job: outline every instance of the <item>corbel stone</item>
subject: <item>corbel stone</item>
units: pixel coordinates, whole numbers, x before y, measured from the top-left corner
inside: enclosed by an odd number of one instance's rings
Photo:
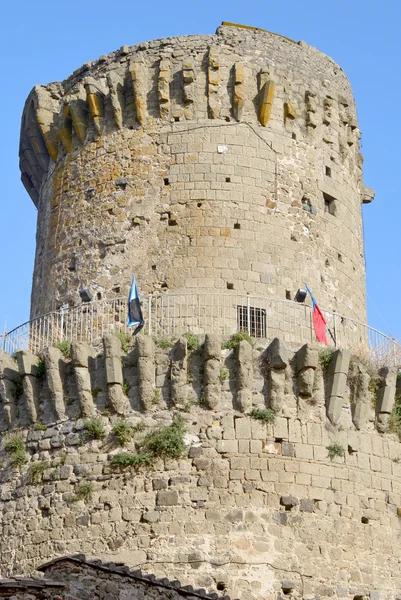
[[[186,119],[191,119],[194,115],[194,104],[196,91],[195,88],[195,73],[192,62],[190,60],[186,60],[183,64],[182,72],[183,80],[183,92],[184,110],[184,114]]]
[[[395,399],[397,375],[398,371],[397,367],[383,367],[379,370],[380,384],[377,394],[376,401],[377,424],[377,428],[380,433],[386,432],[388,428],[390,415],[394,405]]]
[[[351,364],[350,377],[350,384],[352,395],[351,411],[353,423],[358,430],[362,429],[369,417],[369,389],[370,377],[363,365],[357,363]]]
[[[170,116],[170,65],[168,61],[161,59],[159,66],[158,84],[159,104],[159,109],[160,117],[166,119]]]
[[[174,405],[178,407],[182,407],[186,404],[187,398],[187,376],[188,360],[187,339],[184,337],[180,337],[177,341],[171,351],[171,399]]]
[[[137,119],[140,125],[144,125],[146,118],[147,111],[146,98],[147,79],[146,72],[146,67],[142,59],[130,62],[130,75],[133,88],[134,105],[135,105]]]
[[[86,417],[92,416],[95,412],[95,407],[91,387],[91,381],[88,366],[89,362],[89,358],[92,354],[92,350],[89,345],[84,342],[71,342],[71,355],[77,390],[78,399],[80,404],[81,414]]]
[[[261,359],[262,363],[262,369],[267,376],[268,380],[269,404],[276,412],[280,411],[283,405],[285,385],[285,370],[289,363],[288,350],[282,341],[278,338],[274,338],[262,355]]]
[[[259,83],[260,87],[259,94],[259,120],[262,126],[266,126],[270,119],[272,110],[275,88],[275,82],[270,79],[269,71],[268,67],[263,67],[260,72],[259,77]]]
[[[233,112],[234,116],[237,121],[241,121],[242,116],[245,103],[245,89],[244,82],[245,84],[244,68],[242,63],[236,63],[234,66],[234,89],[233,108]]]
[[[347,385],[347,377],[351,355],[351,351],[347,349],[341,350],[339,349],[334,352],[327,371],[326,387],[327,401],[326,409],[327,415],[332,424],[337,424],[341,415],[343,400]]]
[[[306,124],[308,127],[315,128],[317,127],[316,112],[317,111],[316,94],[310,91],[305,92],[306,115]]]
[[[136,340],[138,355],[138,364],[139,396],[140,402],[144,411],[148,411],[152,409],[155,386],[155,375],[154,352],[154,343],[151,337],[143,335],[138,335]]]
[[[212,119],[218,118],[220,111],[220,107],[218,98],[219,86],[219,59],[217,49],[211,46],[209,50],[208,65],[208,98],[209,114]]]
[[[221,337],[217,334],[206,334],[205,338],[204,351],[205,362],[204,369],[204,391],[205,403],[209,409],[215,409],[219,407],[220,403],[221,390],[220,371],[221,349]]]
[[[115,122],[117,129],[121,129],[123,125],[122,112],[121,107],[120,96],[123,95],[119,93],[119,89],[121,85],[116,75],[112,72],[107,74],[107,82],[109,90],[109,95],[113,114]]]
[[[62,109],[60,117],[59,134],[60,140],[66,152],[70,153],[72,149],[72,135],[73,127],[69,103],[65,101]]]
[[[87,133],[88,121],[88,106],[85,100],[81,96],[84,92],[82,87],[69,99],[69,109],[75,133],[78,139],[82,143],[84,143],[86,138]]]
[[[122,389],[123,377],[121,355],[121,342],[115,335],[108,335],[103,337],[103,342],[105,362],[105,370],[107,386],[108,397],[111,405],[116,412],[123,415],[126,405],[126,399]]]
[[[104,94],[97,84],[92,78],[88,78],[84,84],[85,89],[90,113],[92,117],[98,135],[102,134],[103,127],[104,111]]]
[[[292,120],[296,119],[296,110],[294,104],[289,101],[284,104],[284,117],[285,121]]]
[[[372,202],[374,200],[375,196],[375,192],[372,188],[366,187],[363,188],[362,199],[362,203],[364,204],[368,204]]]
[[[57,126],[58,104],[52,97],[45,87],[38,85],[34,87],[33,99],[37,124],[47,149],[49,155],[53,161],[57,161],[58,151],[58,131]]]
[[[49,347],[44,349],[42,354],[46,369],[46,379],[49,392],[50,401],[56,420],[62,420],[66,418],[65,405],[64,401],[63,386],[60,369],[63,362],[63,357],[61,351],[57,348]]]
[[[298,392],[301,396],[310,397],[313,395],[313,389],[316,369],[318,365],[318,350],[310,345],[306,344],[298,350],[296,355],[297,365],[297,376]]]
[[[242,340],[236,347],[236,401],[239,408],[243,413],[251,407],[252,403],[253,371],[253,349],[250,343],[246,340]]]
[[[5,423],[8,428],[11,428],[15,422],[17,411],[16,402],[13,393],[14,385],[13,380],[19,375],[15,362],[8,353],[0,350],[0,400]]]
[[[29,423],[34,423],[37,421],[39,408],[39,383],[36,375],[39,362],[39,358],[30,352],[28,351],[18,351],[16,355],[20,376],[23,378],[23,388],[24,392],[22,398],[25,403],[26,411]]]

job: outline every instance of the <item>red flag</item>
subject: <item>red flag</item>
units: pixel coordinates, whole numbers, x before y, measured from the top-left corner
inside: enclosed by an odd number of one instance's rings
[[[305,283],[308,293],[310,294],[312,301],[312,310],[313,324],[316,337],[318,342],[322,342],[327,345],[328,345],[327,339],[325,334],[326,328],[326,321],[317,303],[308,286]]]

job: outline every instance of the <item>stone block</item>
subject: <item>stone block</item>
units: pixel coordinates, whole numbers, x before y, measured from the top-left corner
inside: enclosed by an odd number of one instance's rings
[[[217,443],[217,452],[222,453],[234,453],[238,452],[238,441],[236,440],[226,440],[222,439],[224,440],[218,440]]]
[[[245,417],[241,418],[239,418],[235,419],[235,423],[236,439],[251,439],[251,423],[249,418]]]
[[[376,409],[377,413],[384,413],[391,414],[395,399],[396,384],[398,369],[395,367],[384,367],[380,369],[379,374],[382,379],[382,383],[377,392],[377,398]]]
[[[218,334],[214,334],[208,333],[205,337],[204,350],[204,354],[205,360],[215,359],[220,361],[221,355],[221,338]]]
[[[273,427],[274,436],[275,438],[279,438],[284,440],[288,440],[288,419],[283,417],[276,417]]]
[[[301,499],[300,502],[300,511],[303,512],[308,512],[312,513],[314,510],[314,501],[310,499]]]
[[[316,369],[319,361],[318,350],[317,348],[309,344],[304,344],[298,351],[296,355],[297,363],[297,372],[299,373],[302,369],[309,368]]]
[[[278,338],[274,338],[273,340],[263,353],[262,356],[263,363],[265,364],[267,369],[285,369],[288,364],[289,360],[288,355],[288,351],[286,347],[282,341]]]
[[[283,441],[281,446],[282,448],[282,454],[283,456],[294,457],[295,455],[295,451],[294,446],[293,444],[289,442]]]
[[[19,373],[22,376],[30,375],[35,377],[37,372],[37,367],[39,363],[39,358],[35,355],[28,351],[20,351],[16,353],[16,357],[18,365]]]
[[[280,504],[281,504],[286,507],[291,508],[297,506],[299,503],[299,499],[292,495],[282,495],[280,499]]]
[[[347,375],[348,374],[349,366],[351,355],[351,351],[348,349],[337,349],[333,354],[327,370],[327,378],[331,377],[335,374],[339,373]]]
[[[173,506],[178,505],[179,501],[178,490],[158,490],[156,498],[156,502],[157,506]]]
[[[84,367],[88,368],[88,362],[89,356],[93,355],[93,350],[86,342],[82,342],[73,341],[71,344],[71,356],[73,364],[77,366]]]

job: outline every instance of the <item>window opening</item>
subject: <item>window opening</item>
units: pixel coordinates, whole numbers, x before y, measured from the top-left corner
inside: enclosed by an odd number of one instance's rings
[[[237,326],[239,331],[244,330],[249,332],[251,336],[258,338],[266,338],[266,310],[260,308],[244,306],[239,305],[237,308]],[[249,315],[249,328],[248,325],[248,313]]]

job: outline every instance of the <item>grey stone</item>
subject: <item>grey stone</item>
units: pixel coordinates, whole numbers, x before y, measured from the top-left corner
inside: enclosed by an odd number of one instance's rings
[[[300,511],[303,512],[310,512],[310,513],[314,512],[314,501],[310,499],[301,499],[300,502]]]
[[[268,369],[279,369],[277,370],[285,369],[289,362],[288,355],[288,351],[283,341],[276,337],[273,340],[263,353],[262,357],[263,361]]]
[[[157,492],[156,502],[158,506],[173,506],[178,505],[179,501],[178,491],[174,490],[161,490]]]
[[[291,508],[298,505],[299,504],[299,500],[295,496],[289,495],[284,495],[286,496],[281,496],[280,501],[280,503],[286,507],[290,507]]]

